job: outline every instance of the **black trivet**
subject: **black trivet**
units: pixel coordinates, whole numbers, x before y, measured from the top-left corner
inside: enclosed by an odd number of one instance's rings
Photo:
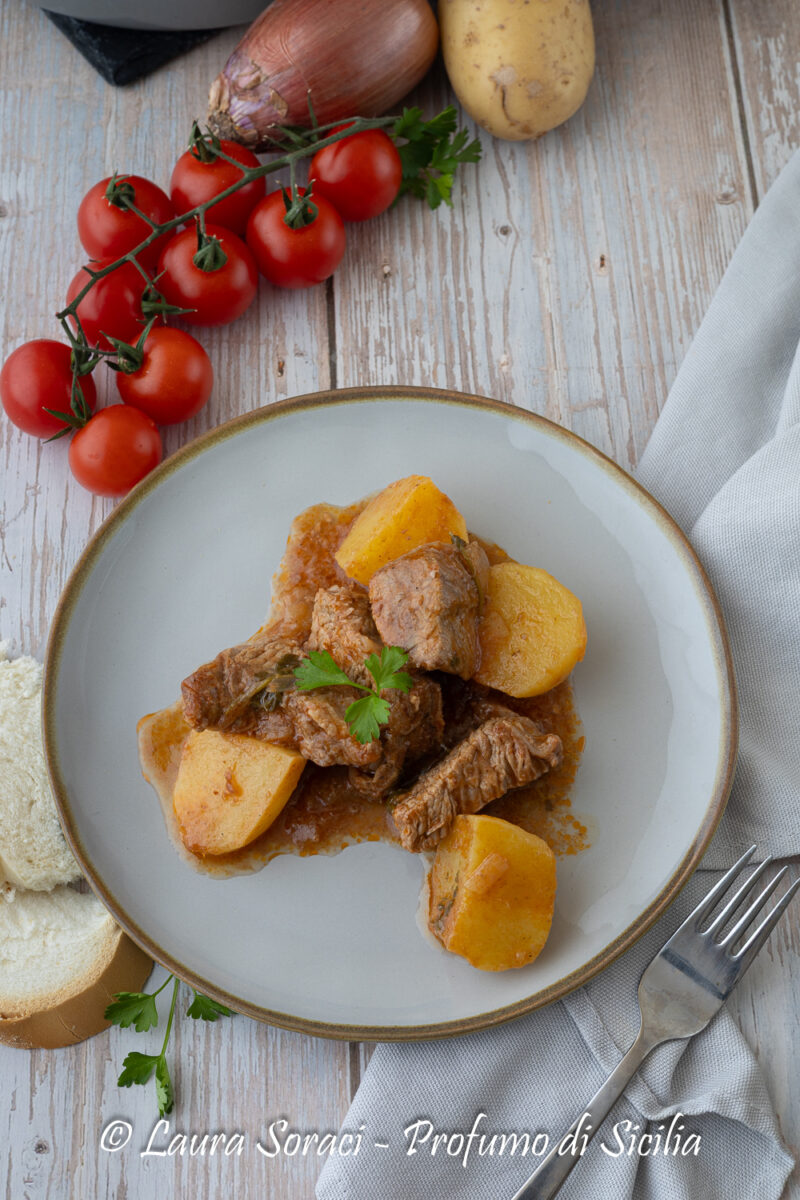
[[[184,31],[153,31],[128,29],[89,22],[43,10],[48,17],[108,83],[119,86],[135,82],[181,54],[213,37],[220,29]]]

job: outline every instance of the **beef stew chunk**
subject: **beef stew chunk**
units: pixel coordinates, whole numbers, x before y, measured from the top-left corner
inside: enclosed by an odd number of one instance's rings
[[[522,715],[509,712],[503,715],[490,717],[465,737],[440,761],[423,774],[411,789],[402,796],[393,808],[392,815],[403,845],[407,850],[433,849],[444,836],[458,813],[474,813],[512,789],[527,784],[560,765],[562,756],[562,741],[554,734],[546,734],[537,723]]]
[[[380,738],[382,757],[376,769],[372,771],[351,770],[349,777],[351,783],[361,794],[372,798],[381,799],[394,786],[404,769],[432,752],[441,752],[444,727],[441,690],[437,682],[416,671],[412,671],[413,686],[408,693],[393,689],[385,693],[390,709],[388,724],[383,727]]]
[[[259,708],[251,704],[267,681],[302,657],[303,651],[295,642],[264,630],[247,642],[222,651],[214,660],[200,667],[182,682],[184,716],[188,724],[197,729],[213,728],[225,731],[250,733],[258,718]]]
[[[377,630],[386,644],[398,645],[407,650],[411,664],[426,670],[440,670],[468,679],[478,667],[478,619],[485,588],[480,584],[488,575],[488,559],[477,541],[463,547],[434,543],[422,546],[385,565],[373,575],[369,585],[369,597]]]
[[[382,643],[374,622],[366,589],[356,584],[334,586],[318,590],[314,602],[310,635],[307,650],[327,651],[343,670],[359,682],[372,686],[372,680],[365,670],[364,661],[372,652],[380,656]]]
[[[384,751],[379,739],[363,745],[352,736],[345,717],[346,708],[363,694],[355,688],[337,686],[317,689],[309,692],[291,691],[286,694],[282,707],[283,712],[291,725],[291,737],[288,743],[307,759],[323,767],[338,764],[361,768],[376,766],[383,759]]]
[[[345,715],[348,706],[363,695],[359,689],[340,686],[298,692],[292,685],[291,664],[303,657],[307,650],[275,634],[263,633],[248,642],[221,652],[216,658],[187,677],[182,684],[184,714],[188,724],[197,729],[211,728],[246,734],[295,750],[319,766],[343,765],[350,767],[355,786],[363,793],[380,798],[395,784],[407,759],[411,761],[440,747],[443,730],[441,693],[437,682],[415,672],[413,690],[407,694],[395,689],[386,693],[391,715],[378,740],[362,745],[350,732]],[[366,590],[339,586],[320,590],[315,600],[311,648],[327,648],[340,664],[350,669],[352,678],[359,679],[359,672],[350,664],[360,660],[366,684],[373,683],[363,668],[366,655],[381,648],[370,614]],[[285,689],[275,694],[275,704],[263,705],[265,683],[273,684],[276,676]]]

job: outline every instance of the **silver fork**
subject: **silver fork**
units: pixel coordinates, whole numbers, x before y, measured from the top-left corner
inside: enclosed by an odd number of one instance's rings
[[[528,1181],[516,1192],[512,1200],[549,1200],[556,1194],[618,1098],[651,1050],[666,1041],[693,1036],[706,1027],[758,953],[800,886],[798,878],[740,946],[741,941],[788,869],[784,866],[723,935],[724,926],[737,912],[773,860],[767,857],[750,875],[706,927],[700,928],[757,849],[753,845],[713,888],[677,930],[643,972],[638,989],[641,1023],[637,1039],[579,1117],[546,1157]]]

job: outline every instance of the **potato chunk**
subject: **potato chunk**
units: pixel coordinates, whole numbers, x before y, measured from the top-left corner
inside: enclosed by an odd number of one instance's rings
[[[467,540],[466,522],[450,499],[436,487],[430,478],[422,476],[408,476],[389,485],[370,501],[354,522],[335,555],[337,563],[349,576],[365,586],[378,568],[421,545],[438,542],[450,543],[452,533]]]
[[[438,846],[430,877],[429,928],[446,949],[463,957],[480,970],[498,971],[525,966],[536,958],[546,942],[552,922],[556,887],[556,858],[547,844],[539,837],[501,819],[481,814],[457,816],[449,834]]]
[[[267,829],[279,815],[294,790],[305,764],[305,759],[295,752],[246,735],[224,733],[214,730],[192,730],[184,745],[173,795],[173,804],[182,840],[189,851],[200,856],[222,855],[245,846]]]
[[[587,639],[581,604],[577,597],[544,570],[510,561],[490,566],[488,593],[479,626],[480,666],[474,677],[480,683],[516,697],[527,697],[545,693],[561,682],[584,656]]]

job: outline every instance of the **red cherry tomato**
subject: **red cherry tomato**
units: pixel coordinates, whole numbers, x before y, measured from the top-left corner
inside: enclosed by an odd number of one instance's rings
[[[0,398],[9,420],[26,433],[39,438],[49,438],[69,427],[66,423],[51,415],[46,409],[71,413],[72,379],[71,351],[69,346],[53,340],[40,339],[25,343],[11,353],[0,371]],[[80,378],[79,386],[89,408],[93,411],[96,403],[96,389],[93,379],[87,375]]]
[[[94,185],[86,194],[79,207],[77,221],[81,243],[91,258],[117,259],[132,249],[148,235],[150,228],[146,221],[128,209],[112,204],[105,196],[110,179],[105,179]],[[130,184],[134,190],[133,203],[138,209],[160,225],[176,215],[169,197],[155,183],[136,175],[120,175],[117,182]],[[155,241],[141,256],[142,266],[155,267],[168,234]]]
[[[145,322],[141,307],[141,297],[146,285],[142,276],[132,263],[124,263],[109,275],[97,281],[78,306],[78,314],[89,344],[104,349],[111,349],[111,344],[105,334],[130,343],[135,343],[143,330]],[[86,266],[73,277],[67,293],[67,304],[72,301],[89,280]],[[91,270],[101,268],[114,260],[107,259],[87,264]]]
[[[223,158],[218,157],[209,162],[203,162],[189,149],[179,158],[173,170],[170,185],[171,198],[176,214],[181,214],[208,201],[242,178],[243,172]],[[243,185],[239,190],[206,210],[207,220],[243,236],[250,213],[259,200],[264,197],[266,189],[264,177]],[[233,141],[221,140],[221,148],[245,167],[259,167],[259,160],[249,149]]]
[[[236,319],[249,307],[257,293],[258,271],[252,254],[244,242],[229,230],[219,226],[207,225],[207,234],[217,239],[227,259],[223,266],[209,272],[195,265],[193,259],[197,251],[197,234],[193,227],[174,236],[162,253],[159,264],[158,288],[169,303],[195,311],[183,315],[181,319],[190,324],[205,325],[224,325]]]
[[[346,240],[343,222],[338,212],[324,197],[313,196],[312,203],[317,207],[317,215],[311,223],[293,230],[284,220],[286,211],[282,192],[278,190],[267,195],[254,209],[248,222],[246,240],[256,260],[259,270],[275,285],[292,288],[306,287],[322,282],[332,274],[343,257]],[[298,189],[302,196],[305,189]]]
[[[378,215],[390,206],[398,194],[402,179],[402,163],[395,145],[385,132],[376,129],[362,131],[322,149],[313,156],[309,170],[315,196],[322,196],[332,203],[345,221],[362,221]]]
[[[74,434],[69,447],[69,464],[74,476],[83,487],[97,495],[111,497],[123,497],[160,462],[162,457],[162,443],[160,434],[154,422],[141,411],[121,405],[113,405],[97,412],[85,426]]]
[[[135,372],[128,374],[121,371],[116,373],[118,390],[125,405],[131,406],[146,414],[160,425],[168,425],[189,419],[202,409],[210,396],[213,386],[213,368],[206,352],[196,339],[184,331],[170,327],[154,327],[145,341],[142,364]]]

